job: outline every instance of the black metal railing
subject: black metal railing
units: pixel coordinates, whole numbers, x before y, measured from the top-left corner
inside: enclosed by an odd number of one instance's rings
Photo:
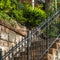
[[[18,56],[21,60],[25,60],[23,59],[28,60],[40,60],[43,56],[49,49],[49,48],[53,42],[55,42],[56,39],[59,35],[60,34],[59,31],[60,30],[58,26],[57,26],[59,22],[57,21],[59,20],[55,20],[59,18],[57,18],[59,13],[60,13],[60,9],[57,9],[59,10],[53,13],[55,14],[52,15],[43,22],[40,26],[36,27],[36,29],[34,29],[31,33],[30,31],[27,38],[26,36],[23,40],[22,38],[22,41],[21,41],[13,47],[12,46],[12,50],[11,48],[8,52],[7,51],[3,57],[2,55],[2,60],[14,60],[14,56],[16,59]],[[60,26],[60,25],[59,24],[59,26]],[[47,34],[48,34],[48,35],[47,36]]]

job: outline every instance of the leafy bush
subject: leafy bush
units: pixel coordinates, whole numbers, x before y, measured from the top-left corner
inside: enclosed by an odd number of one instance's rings
[[[19,9],[17,11],[16,9],[9,12],[9,16],[13,18],[20,23],[27,26],[28,27],[34,27],[38,25],[44,20],[45,20],[46,16],[46,13],[42,10],[38,8],[35,8],[34,11],[30,5],[28,5],[22,4],[21,7],[22,5],[22,10],[19,6]]]
[[[32,7],[27,6],[23,11],[23,17],[27,19],[25,23],[27,26],[27,24],[31,26],[36,26],[40,24],[44,19],[45,21],[46,15],[46,13],[42,10],[38,8],[35,8],[33,11]]]
[[[7,15],[6,13],[2,12],[0,12],[0,19],[10,21],[12,18]]]
[[[33,10],[31,6],[28,4],[23,4],[19,3],[19,0],[1,0],[0,3],[1,3],[0,6],[0,19],[4,18],[2,19],[10,21],[13,20],[13,19],[22,24],[28,26],[26,27],[32,26],[30,27],[34,27],[40,24],[46,17],[46,13],[42,10],[38,8],[36,8]]]

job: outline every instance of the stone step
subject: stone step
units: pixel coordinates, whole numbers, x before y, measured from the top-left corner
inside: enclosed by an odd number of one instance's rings
[[[51,48],[53,48],[57,49],[57,43],[59,43],[60,41],[58,39],[52,46]]]
[[[53,54],[56,53],[57,49],[53,48],[50,48],[48,52],[49,54]]]
[[[57,47],[57,49],[60,48],[60,42],[56,43]]]
[[[42,60],[53,60],[53,55],[51,54],[48,54],[44,55],[44,56]]]
[[[30,60],[39,60],[41,55],[41,52],[45,49],[46,45],[47,44],[40,44],[40,41],[35,41],[37,42],[33,42],[31,45],[30,50]],[[47,54],[45,55],[44,56],[42,60],[53,60],[53,58],[57,51],[57,47],[58,49],[60,47],[60,43],[59,38],[52,46],[49,50]],[[18,60],[25,60],[23,59],[27,60],[27,52],[28,54],[27,47],[25,51],[26,52],[21,52],[20,55],[20,57],[15,57],[15,60],[17,59]]]

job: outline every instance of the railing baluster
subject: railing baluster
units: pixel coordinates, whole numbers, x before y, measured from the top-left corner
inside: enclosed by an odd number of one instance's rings
[[[16,54],[17,52],[17,48],[18,50],[17,44],[19,43],[16,43]],[[17,53],[16,56],[17,58]]]
[[[10,60],[10,54],[8,57],[8,60]]]
[[[30,32],[28,32],[28,36],[27,37],[29,37],[27,40],[27,60],[30,60],[30,37],[29,36],[30,36]]]
[[[6,50],[4,53],[6,54]],[[3,60],[6,60],[7,56],[6,58]]]
[[[46,37],[47,35],[46,42],[46,47],[48,50],[49,42],[49,22],[47,23],[46,32]],[[48,19],[47,20],[48,22]]]
[[[2,49],[0,49],[0,60],[2,60]]]
[[[20,44],[19,46],[19,56],[20,54]],[[20,40],[19,41],[20,43]]]
[[[13,49],[13,45],[12,47],[12,59],[14,59],[14,54],[13,51],[14,53]]]

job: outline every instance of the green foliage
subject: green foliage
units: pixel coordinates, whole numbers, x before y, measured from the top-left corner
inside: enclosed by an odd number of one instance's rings
[[[27,26],[31,26],[34,27],[40,24],[46,17],[46,13],[42,10],[38,8],[35,8],[34,11],[30,5],[25,3],[23,4],[22,5],[19,1],[21,0],[0,0],[0,19],[8,20],[10,23],[11,20],[15,20],[20,23]]]
[[[6,20],[13,26],[15,26],[15,24],[14,20],[21,24],[26,26],[27,27],[31,29],[31,28],[41,24],[43,20],[44,21],[46,18],[46,14],[43,10],[39,9],[44,6],[42,5],[41,5],[37,8],[35,7],[33,11],[32,7],[28,4],[27,5],[28,2],[23,3],[25,4],[21,4],[19,1],[21,0],[0,0],[0,20]],[[55,28],[52,26],[53,24],[49,27],[49,35],[50,37],[54,37],[58,35],[55,33],[59,32],[60,34],[59,30],[60,32],[60,21],[57,21],[55,24],[56,28]],[[52,13],[53,10],[49,12],[50,13]],[[46,33],[46,28],[45,31]],[[26,1],[27,1],[28,0],[26,0]]]
[[[12,13],[14,19],[21,24],[23,24],[24,25],[26,20],[23,16],[23,11],[21,10],[13,10]]]
[[[45,9],[45,4],[40,4],[39,3],[38,8],[43,9]]]
[[[60,30],[60,26],[59,28],[60,24],[60,21],[59,20],[55,20],[49,27],[49,36],[52,37],[57,37],[58,34],[59,36]]]
[[[10,21],[11,19],[11,17],[10,17],[6,14],[4,12],[0,12],[0,18],[1,20],[5,20]]]
[[[54,25],[53,27],[49,27],[51,28],[49,32],[49,36],[52,37],[57,37],[58,29],[56,26],[54,29]],[[52,26],[52,25],[51,24],[51,26]]]
[[[30,5],[30,7],[28,6],[27,5],[23,12],[23,17],[26,18],[26,23],[25,21],[26,25],[27,25],[27,24],[31,26],[36,26],[40,24],[44,19],[45,21],[46,15],[46,13],[42,10],[38,8],[35,8],[34,11]]]

